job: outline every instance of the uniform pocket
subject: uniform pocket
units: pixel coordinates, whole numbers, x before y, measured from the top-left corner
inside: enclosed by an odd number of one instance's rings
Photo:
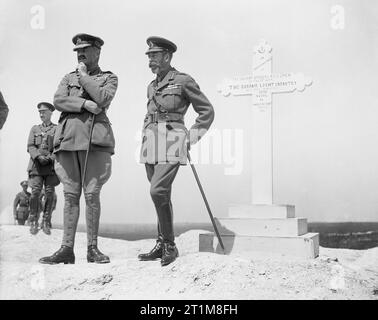
[[[110,147],[114,148],[115,146],[115,141],[113,132],[111,126],[109,122],[95,122],[93,129],[92,138],[92,144],[95,145],[102,147]]]
[[[158,139],[157,138],[158,133],[157,131],[157,127],[153,126],[154,127],[148,127],[142,130],[142,141],[139,156],[139,162],[142,163],[148,163],[153,164],[157,162],[158,162],[157,152],[158,148],[157,143]]]
[[[83,91],[81,87],[78,83],[69,83],[68,86],[69,96],[82,96],[80,95],[84,92]]]
[[[167,152],[166,154],[168,162],[186,162],[187,153],[186,144],[186,139],[188,132],[185,126],[181,124],[177,123],[170,123],[167,127]]]
[[[66,123],[67,120],[65,118],[62,122],[57,125],[55,132],[53,143],[54,148],[59,146],[64,138],[64,130]]]
[[[35,135],[34,133],[34,143],[37,147],[38,146],[42,144],[42,135],[40,133],[36,133]]]
[[[182,90],[181,86],[177,86],[173,88],[168,88],[162,91],[161,97],[164,102],[163,106],[164,105],[169,107],[168,111],[174,111],[178,106],[181,100]]]

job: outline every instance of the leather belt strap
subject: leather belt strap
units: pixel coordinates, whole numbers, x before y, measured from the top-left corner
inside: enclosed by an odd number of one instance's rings
[[[148,113],[145,118],[145,121],[148,120],[148,123],[168,122],[175,121],[182,121],[184,118],[183,114],[177,113],[160,112],[157,111],[153,113]]]

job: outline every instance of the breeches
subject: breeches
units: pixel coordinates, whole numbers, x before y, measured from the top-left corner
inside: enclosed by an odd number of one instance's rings
[[[89,152],[85,177],[83,186],[82,181],[86,151],[60,151],[56,154],[55,171],[63,185],[64,197],[64,221],[63,226],[64,232],[62,245],[73,247],[75,238],[80,209],[80,195],[83,188],[86,204],[86,215],[87,235],[88,245],[97,245],[97,239],[101,209],[100,200],[100,192],[103,185],[107,182],[111,175],[111,157],[110,153],[97,151]]]
[[[150,191],[151,197],[155,206],[158,220],[158,238],[160,241],[174,243],[173,217],[173,213],[171,199],[172,184],[180,166],[180,162],[175,164],[145,164],[147,177],[150,182]]]

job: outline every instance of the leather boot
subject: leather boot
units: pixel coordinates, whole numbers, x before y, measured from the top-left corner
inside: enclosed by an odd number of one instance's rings
[[[46,221],[46,223],[50,229],[52,229],[51,218],[50,216]]]
[[[161,266],[165,266],[173,262],[179,255],[179,253],[177,248],[174,244],[166,243],[167,242],[163,243],[163,253],[161,261]]]
[[[39,231],[38,226],[38,222],[36,221],[31,221],[30,226],[30,232],[32,235],[36,235],[38,232]]]
[[[66,246],[61,246],[61,248],[51,256],[41,258],[38,262],[45,264],[57,264],[61,263],[68,264],[74,264],[75,262],[75,256],[73,250],[73,248]]]
[[[47,221],[46,220],[42,220],[41,227],[41,228],[46,235],[50,235],[51,233],[50,228]]]
[[[162,257],[163,252],[162,247],[162,242],[160,241],[156,241],[156,245],[155,246],[150,252],[141,254],[138,255],[138,259],[141,261],[151,261]]]
[[[109,257],[104,254],[98,249],[96,245],[90,245],[89,247],[88,245],[87,258],[87,262],[92,263],[109,263],[110,261]]]

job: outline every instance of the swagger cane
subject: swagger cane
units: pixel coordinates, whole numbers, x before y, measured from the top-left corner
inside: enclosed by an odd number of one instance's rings
[[[206,197],[195,168],[191,161],[191,158],[189,152],[189,148],[187,151],[187,157],[192,170],[199,188],[204,201],[209,215],[215,232],[217,236],[219,243],[220,244],[222,248],[224,253],[225,253],[225,249],[223,244],[222,239],[217,228],[215,221]]]
[[[94,126],[95,118],[95,114],[92,114],[91,119],[92,123],[91,124],[89,138],[88,147],[87,147],[85,159],[83,172],[82,177],[82,188],[84,187],[85,175],[86,177],[87,164],[90,148],[92,139],[92,135]]]

